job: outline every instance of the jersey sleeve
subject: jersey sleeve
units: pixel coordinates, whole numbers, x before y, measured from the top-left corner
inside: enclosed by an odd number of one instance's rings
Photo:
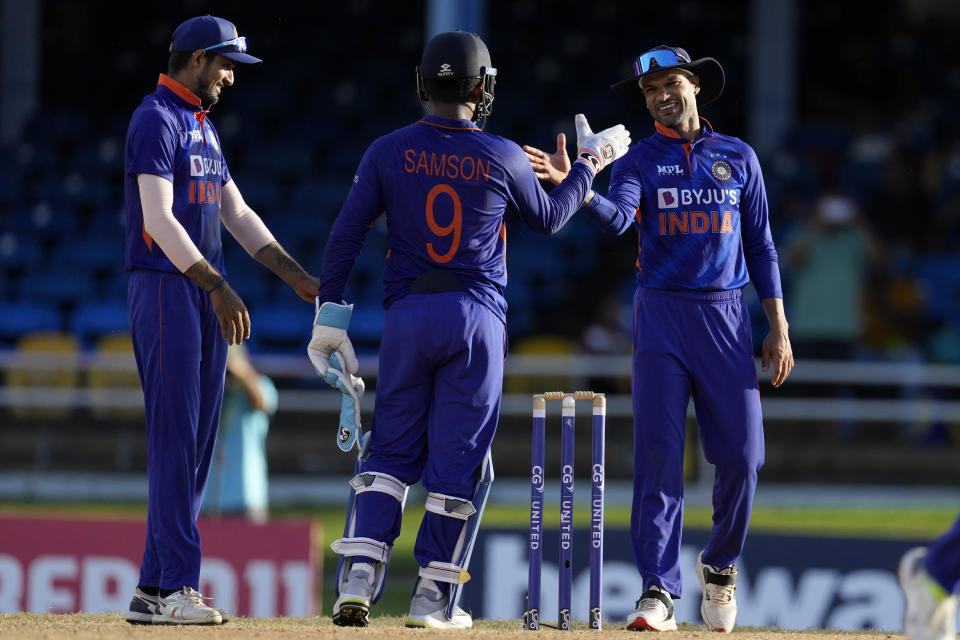
[[[633,225],[642,194],[642,184],[639,171],[633,161],[627,156],[613,163],[609,189],[606,197],[596,194],[584,208],[584,216],[605,233],[620,235]]]
[[[174,159],[178,141],[178,133],[175,123],[160,108],[142,109],[131,124],[131,130],[128,136],[129,150],[127,171],[131,174],[147,174],[159,176],[173,182],[174,178]]]
[[[509,147],[504,155],[508,193],[511,204],[525,224],[535,231],[546,235],[554,233],[564,226],[567,222],[580,207],[593,182],[594,171],[583,162],[575,162],[566,178],[548,194],[541,186],[525,154],[520,147],[505,140]]]
[[[782,292],[777,253],[775,248],[769,223],[768,206],[762,172],[755,152],[744,144],[746,166],[748,173],[741,197],[740,207],[742,240],[748,272],[760,298],[782,298]]]
[[[355,261],[362,249],[367,234],[376,219],[385,209],[380,178],[376,163],[378,143],[374,142],[367,150],[362,158],[345,201],[328,237],[322,261],[319,291],[319,301],[341,303],[346,285]]]

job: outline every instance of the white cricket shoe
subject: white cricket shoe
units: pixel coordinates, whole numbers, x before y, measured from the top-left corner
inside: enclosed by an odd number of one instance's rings
[[[677,624],[674,615],[674,607],[671,595],[660,586],[654,585],[647,589],[636,602],[636,610],[628,616],[626,629],[633,631],[643,631],[647,630],[663,632],[677,630]]]
[[[455,607],[452,619],[446,619],[446,610],[448,602],[448,596],[442,593],[433,580],[421,578],[414,593],[411,603],[410,610],[405,620],[405,626],[412,628],[465,629],[472,628],[472,617],[459,607]]]
[[[189,586],[185,586],[180,590],[158,599],[158,615],[154,617],[153,624],[222,624],[223,620],[220,612],[206,605],[201,594]]]
[[[696,569],[702,591],[701,610],[701,615],[706,626],[713,631],[728,633],[734,628],[737,611],[735,592],[738,572],[735,566],[731,565],[720,569],[702,562],[703,550],[698,555],[696,562]]]
[[[366,627],[369,623],[369,613],[371,601],[374,594],[375,576],[375,565],[371,563],[359,562],[352,563],[345,583],[340,590],[340,594],[334,605],[332,621],[339,626]]]
[[[924,561],[927,551],[923,546],[909,550],[902,558],[898,570],[898,578],[906,599],[906,603],[903,626],[904,633],[909,640],[955,640],[956,635],[958,596],[947,593],[929,574],[924,567]]]
[[[125,617],[126,621],[132,624],[153,624],[154,620],[158,613],[158,597],[147,594],[138,587],[136,589]]]

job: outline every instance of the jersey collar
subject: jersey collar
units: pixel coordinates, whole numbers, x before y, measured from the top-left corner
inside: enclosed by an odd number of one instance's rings
[[[482,131],[473,121],[465,119],[451,119],[427,114],[417,122],[419,123],[444,129]]]
[[[158,86],[166,88],[176,96],[179,100],[200,111],[201,105],[201,99],[193,93],[182,84],[165,74],[159,73]]]
[[[671,139],[677,142],[690,143],[695,143],[697,140],[689,141],[681,136],[674,130],[655,121],[655,126],[656,132],[664,137]],[[713,135],[714,132],[711,124],[704,118],[700,115],[699,119],[701,123],[701,133],[698,139]]]

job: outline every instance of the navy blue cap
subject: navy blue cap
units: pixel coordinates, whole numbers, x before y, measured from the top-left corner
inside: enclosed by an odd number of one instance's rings
[[[263,62],[262,60],[246,53],[246,38],[239,36],[235,25],[230,21],[217,17],[208,15],[191,18],[179,25],[173,34],[170,51],[187,51],[191,52],[201,49],[220,55],[239,63],[250,64]]]

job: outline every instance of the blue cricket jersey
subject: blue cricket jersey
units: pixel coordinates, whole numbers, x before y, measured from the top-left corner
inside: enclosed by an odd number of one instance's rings
[[[716,133],[705,119],[701,118],[702,134],[697,140],[689,141],[657,122],[654,134],[638,142],[614,164],[607,197],[596,195],[585,208],[586,216],[607,232],[621,234],[634,223],[638,228],[637,284],[642,287],[669,290],[720,291],[743,288],[751,279],[761,299],[782,296],[777,255],[769,226],[767,201],[760,167],[754,150],[740,139]]]
[[[173,215],[184,228],[205,259],[223,275],[224,270],[220,228],[221,187],[231,179],[216,130],[206,116],[208,112],[202,109],[200,99],[181,84],[161,73],[156,91],[146,96],[132,116],[128,129],[125,150],[125,195],[126,225],[125,268],[130,269],[139,268],[165,272],[180,273],[144,229],[137,174],[156,175],[171,181],[174,187]]]
[[[470,120],[455,120],[429,115],[419,121],[377,139],[365,152],[341,211],[332,228],[323,258],[319,299],[340,303],[351,269],[371,225],[381,213],[386,213],[388,250],[384,268],[384,309],[407,294],[416,277],[428,270],[447,269],[459,276],[465,290],[505,322],[507,305],[503,293],[507,282],[505,213],[513,210],[532,230],[549,235],[562,227],[577,210],[593,183],[593,171],[584,162],[575,162],[566,181],[547,194],[541,187],[523,150],[512,141],[480,130]]]

